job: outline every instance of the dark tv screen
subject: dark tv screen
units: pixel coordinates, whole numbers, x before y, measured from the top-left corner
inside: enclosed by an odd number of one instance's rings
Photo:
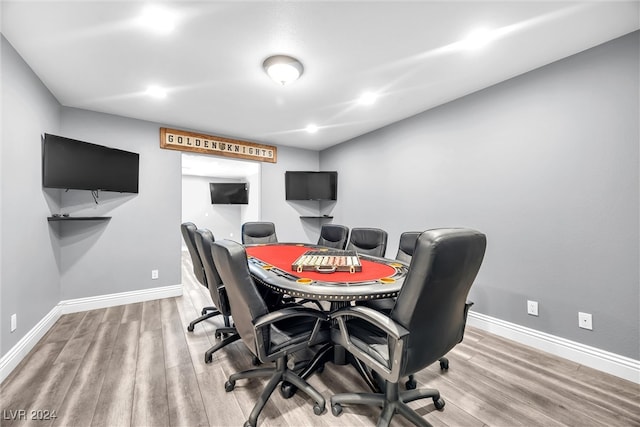
[[[211,203],[214,204],[248,204],[248,183],[227,183],[210,183]]]
[[[337,172],[333,171],[323,171],[319,172],[305,171],[287,171],[285,174],[285,186],[286,200],[337,200]]]
[[[140,154],[50,134],[45,134],[43,146],[43,187],[52,188],[111,191],[115,192],[138,193],[139,175],[139,155]]]

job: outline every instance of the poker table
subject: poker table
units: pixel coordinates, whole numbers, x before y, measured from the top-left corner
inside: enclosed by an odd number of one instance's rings
[[[399,293],[408,271],[408,265],[399,261],[375,257],[363,254],[357,254],[360,265],[359,271],[337,271],[333,272],[301,271],[294,267],[294,263],[308,251],[333,253],[334,249],[310,244],[286,243],[274,243],[270,244],[245,245],[250,273],[256,282],[280,294],[302,299],[331,302],[331,311],[355,301],[395,297]],[[299,375],[305,380],[328,361],[341,365],[349,363],[355,367],[372,391],[379,392],[380,388],[370,372],[355,358],[346,352],[342,347],[330,342],[321,348]],[[281,386],[281,393],[286,398],[292,397],[297,388],[285,381]]]
[[[282,294],[286,294],[293,297],[321,301],[330,301],[335,306],[352,301],[396,297],[408,272],[408,265],[398,261],[358,254],[361,267],[360,271],[337,271],[331,272],[301,271],[292,267],[293,263],[308,251],[326,251],[330,255],[334,249],[308,244],[284,243],[275,243],[271,244],[245,245],[251,276],[262,285]]]

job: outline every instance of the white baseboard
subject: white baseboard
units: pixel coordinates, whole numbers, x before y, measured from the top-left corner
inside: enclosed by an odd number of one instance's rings
[[[11,373],[26,356],[36,344],[47,332],[55,323],[61,315],[61,310],[59,306],[56,306],[43,318],[14,345],[0,360],[0,383]]]
[[[126,292],[120,293],[60,301],[58,305],[61,309],[61,314],[66,314],[104,308],[153,300],[174,297],[182,295],[182,284],[177,285]]]
[[[169,286],[91,297],[61,301],[9,350],[0,360],[0,384],[11,373],[62,315],[72,313],[153,300],[181,296],[183,292],[182,284]]]
[[[470,311],[467,320],[468,325],[540,350],[610,374],[636,383],[640,385],[640,361],[606,351],[515,324],[491,317],[483,314]]]

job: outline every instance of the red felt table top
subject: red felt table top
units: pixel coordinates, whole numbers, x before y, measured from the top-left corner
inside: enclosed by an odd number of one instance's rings
[[[306,252],[314,249],[306,246],[291,244],[277,244],[273,245],[268,245],[250,246],[246,248],[247,254],[263,261],[280,269],[291,273],[303,278],[326,282],[349,282],[370,281],[392,276],[396,271],[394,267],[381,262],[376,262],[361,258],[362,271],[353,273],[347,272],[320,273],[313,271],[306,271],[299,273],[292,270],[291,266],[296,259]]]

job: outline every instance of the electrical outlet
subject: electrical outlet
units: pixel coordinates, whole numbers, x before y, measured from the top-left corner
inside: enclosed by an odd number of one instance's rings
[[[593,330],[592,323],[592,315],[589,313],[580,312],[578,313],[579,327],[581,328],[589,330]]]
[[[159,270],[155,269],[153,270],[152,270],[151,274],[151,278],[154,279],[154,280],[159,278]]]
[[[10,322],[11,332],[14,332],[17,328],[17,314],[12,314],[10,320],[11,318]]]
[[[538,316],[538,302],[536,301],[527,300],[527,312],[529,315]]]

